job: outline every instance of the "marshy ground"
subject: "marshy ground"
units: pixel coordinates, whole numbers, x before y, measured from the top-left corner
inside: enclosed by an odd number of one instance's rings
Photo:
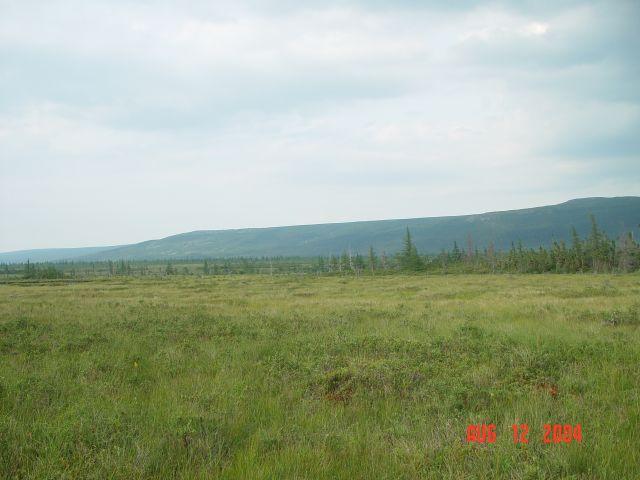
[[[80,282],[31,282],[0,285],[0,478],[324,478],[328,479],[465,478],[636,478],[640,477],[640,276],[636,275],[485,275],[340,277],[248,276],[137,278],[119,278]],[[542,440],[544,423],[582,424],[582,443],[544,444]],[[498,436],[495,444],[466,444],[468,424],[495,423]],[[511,424],[529,424],[529,444],[514,445]]]

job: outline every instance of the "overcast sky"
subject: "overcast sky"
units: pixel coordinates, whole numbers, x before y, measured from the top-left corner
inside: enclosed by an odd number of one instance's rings
[[[356,0],[301,1],[287,0],[180,1],[0,0],[0,251],[31,248],[109,245],[135,242],[195,230],[464,214],[558,203],[575,197],[640,195],[640,1],[463,2]]]

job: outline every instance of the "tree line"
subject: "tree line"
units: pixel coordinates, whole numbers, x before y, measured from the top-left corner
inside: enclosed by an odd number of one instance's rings
[[[383,251],[379,258],[371,246],[366,258],[357,253],[353,255],[345,251],[341,256],[319,257],[318,268],[321,272],[332,273],[350,272],[355,274],[393,271],[447,273],[534,273],[631,272],[640,269],[640,247],[630,231],[616,239],[610,239],[604,231],[600,229],[594,216],[591,216],[591,230],[587,238],[581,238],[575,228],[571,228],[571,241],[568,245],[564,240],[554,241],[550,247],[525,248],[521,242],[512,242],[509,251],[498,251],[492,242],[480,251],[474,244],[471,234],[467,237],[466,248],[461,248],[455,240],[450,250],[443,249],[439,254],[419,254],[408,227],[404,237],[402,250],[390,259]]]
[[[437,255],[419,256],[413,243],[408,229],[405,238],[404,247],[400,255],[403,269],[416,271],[433,269],[447,271],[447,269],[469,271],[520,273],[538,273],[553,272],[557,273],[606,272],[630,272],[640,269],[640,247],[633,237],[631,232],[622,235],[617,239],[610,239],[604,231],[600,229],[592,214],[590,234],[585,238],[581,238],[575,228],[571,228],[571,240],[568,245],[564,240],[553,241],[550,247],[524,248],[522,242],[512,243],[508,251],[496,251],[495,246],[491,243],[481,251],[474,247],[472,237],[468,235],[466,249],[461,248],[455,241],[451,250],[444,250]]]

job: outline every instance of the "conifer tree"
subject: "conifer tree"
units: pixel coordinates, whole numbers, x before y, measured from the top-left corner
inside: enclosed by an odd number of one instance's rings
[[[592,269],[595,273],[600,270],[602,266],[603,253],[602,240],[602,235],[599,229],[594,215],[590,215],[591,227],[591,231],[587,240],[588,250]]]
[[[174,268],[171,263],[172,262],[168,262],[165,271],[166,275],[173,275],[176,273]]]
[[[368,262],[369,260],[369,267],[372,274],[375,272],[376,268],[377,260],[375,252],[372,246],[370,246],[369,249]]]
[[[401,269],[411,271],[416,271],[421,270],[424,266],[424,264],[418,253],[417,249],[412,240],[410,232],[407,226],[407,228],[403,244],[403,249],[399,256],[399,261]]]
[[[387,256],[385,251],[383,249],[381,256],[381,263],[382,269],[386,271],[388,268],[388,261]]]
[[[356,253],[355,257],[353,260],[353,268],[356,274],[359,275],[365,268],[365,262],[362,256],[358,253]]]
[[[582,241],[579,236],[575,227],[572,227],[572,247],[571,251],[573,259],[573,265],[574,271],[582,272],[584,268],[584,250]]]
[[[618,267],[621,271],[628,272],[635,270],[638,267],[639,253],[638,245],[634,241],[630,231],[626,235],[622,235],[618,243],[617,249],[618,253]]]
[[[492,274],[493,273],[495,273],[496,264],[495,253],[495,246],[493,241],[491,241],[487,250],[486,256],[490,266]]]
[[[335,255],[331,255],[330,262],[330,271],[335,273],[336,272],[340,270],[339,261],[337,257]]]
[[[471,234],[467,234],[467,250],[466,254],[467,258],[467,261],[471,262],[473,255],[474,245],[473,240]]]
[[[460,261],[462,257],[462,253],[458,246],[457,241],[454,240],[454,244],[452,252],[452,259],[455,263],[456,262]]]
[[[350,259],[348,254],[345,249],[342,254],[340,258],[339,266],[339,270],[341,273],[344,272],[348,271],[350,268]]]

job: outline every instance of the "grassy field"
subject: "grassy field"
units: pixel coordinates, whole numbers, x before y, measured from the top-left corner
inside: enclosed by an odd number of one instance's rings
[[[573,275],[479,276],[396,276],[363,278],[238,276],[127,279],[0,285],[0,478],[268,478],[351,479],[442,478],[640,478],[640,276]],[[582,443],[543,444],[542,437],[544,423],[582,424]],[[466,427],[471,424],[496,423],[498,437],[495,444],[466,444]],[[514,445],[511,424],[529,424],[529,445]]]

